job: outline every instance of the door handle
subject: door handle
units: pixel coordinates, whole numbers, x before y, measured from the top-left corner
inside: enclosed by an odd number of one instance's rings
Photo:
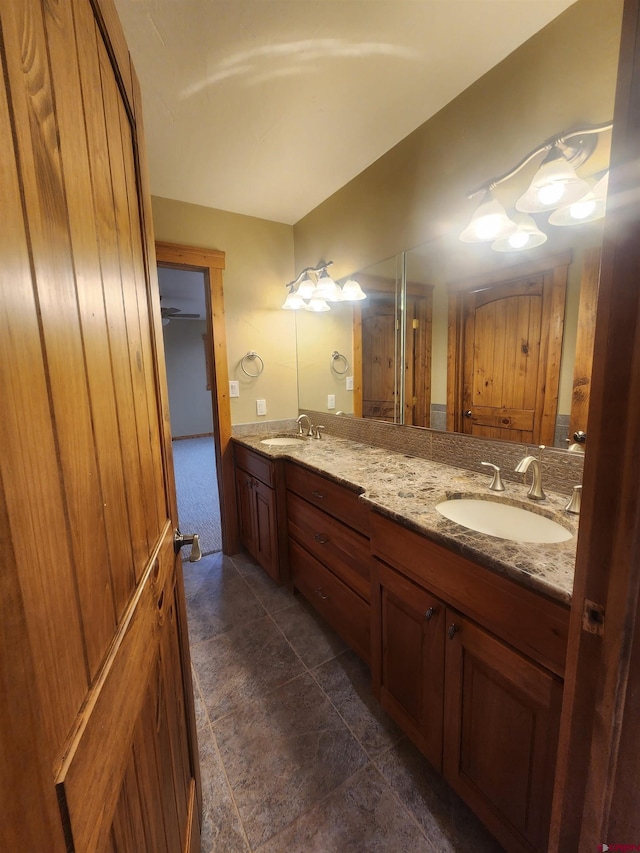
[[[189,534],[183,535],[177,527],[174,533],[174,553],[177,555],[182,547],[188,544],[192,544],[191,552],[189,558],[189,562],[196,562],[200,560],[202,556],[198,534]]]
[[[470,410],[465,410],[463,413],[464,417],[470,419],[473,417],[472,411]]]

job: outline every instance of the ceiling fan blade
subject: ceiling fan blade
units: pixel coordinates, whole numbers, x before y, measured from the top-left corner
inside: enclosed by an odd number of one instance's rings
[[[164,317],[171,316],[180,313],[180,309],[173,307],[167,307],[161,306],[161,315]]]

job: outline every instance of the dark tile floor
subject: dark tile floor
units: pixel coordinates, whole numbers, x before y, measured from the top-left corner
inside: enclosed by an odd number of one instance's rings
[[[202,853],[358,853],[362,851],[445,853],[452,851],[496,852],[502,850],[370,696],[368,669],[302,599],[277,586],[248,556],[226,557],[213,553],[196,564],[184,564],[204,803]]]

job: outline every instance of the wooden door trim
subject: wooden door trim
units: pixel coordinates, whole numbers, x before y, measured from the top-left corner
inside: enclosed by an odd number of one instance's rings
[[[362,308],[360,303],[355,303],[353,309],[353,377],[354,381],[353,396],[353,417],[362,418],[363,396],[363,375],[362,352]]]
[[[158,265],[178,269],[203,271],[205,278],[205,294],[207,306],[207,333],[211,342],[210,359],[212,378],[212,401],[217,474],[221,514],[222,538],[222,549],[225,554],[236,553],[239,549],[239,536],[235,505],[235,481],[231,441],[232,429],[228,387],[228,369],[222,271],[225,267],[225,253],[220,251],[157,241],[156,246],[156,260]]]
[[[637,735],[637,697],[640,690],[640,492],[640,457],[637,440],[640,411],[640,240],[640,207],[637,166],[640,131],[640,0],[625,0],[612,141],[609,199],[605,223],[598,304],[589,419],[589,443],[585,451],[584,486],[569,636],[565,690],[549,851],[594,849],[605,841],[637,841],[640,829],[639,798],[634,779],[640,757],[640,740]],[[605,606],[603,633],[591,633],[583,616],[589,601]]]
[[[572,398],[568,437],[572,439],[574,432],[587,430],[589,401],[595,337],[598,290],[600,274],[601,246],[586,250],[583,260],[580,288],[573,381]]]

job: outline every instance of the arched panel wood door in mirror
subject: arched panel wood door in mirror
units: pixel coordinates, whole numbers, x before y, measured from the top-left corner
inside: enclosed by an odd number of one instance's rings
[[[511,271],[508,278],[493,275],[455,286],[450,298],[448,401],[448,428],[478,437],[539,444],[553,445],[554,439],[560,372],[568,266],[570,255]]]

